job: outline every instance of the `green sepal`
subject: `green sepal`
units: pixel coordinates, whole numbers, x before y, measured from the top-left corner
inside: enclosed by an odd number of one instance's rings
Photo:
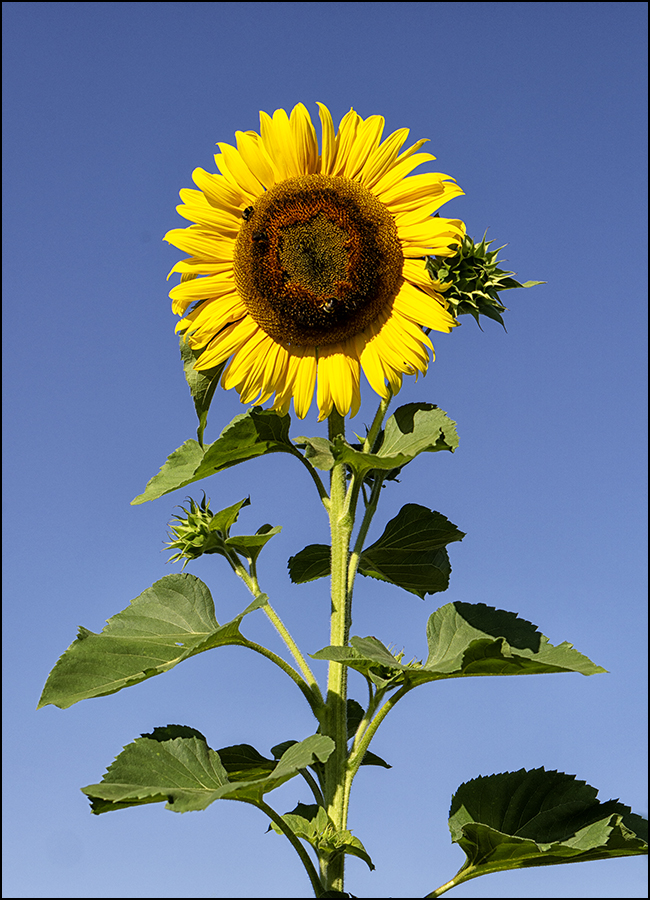
[[[364,549],[360,557],[358,570],[360,574],[392,583],[424,599],[425,595],[443,591],[448,587],[451,567],[445,546],[450,543],[462,540],[465,535],[442,514],[417,504],[406,504],[394,518],[388,522],[382,535],[376,542]],[[287,561],[292,583],[303,583],[330,575],[330,545],[313,544],[306,547]]]
[[[316,804],[305,804],[299,803],[293,811],[282,816],[282,818],[297,837],[307,841],[322,856],[330,856],[341,852],[361,858],[372,871],[375,867],[360,840],[352,835],[349,830],[337,831],[324,809]],[[277,834],[282,834],[281,830],[275,823],[271,823],[271,827]]]
[[[282,416],[272,410],[265,410],[257,406],[233,419],[216,441],[203,447],[197,441],[189,440],[171,454],[158,473],[147,484],[144,492],[131,501],[132,505],[140,504],[157,498],[238,464],[268,453],[285,452],[295,455],[300,455],[289,438],[290,415]]]
[[[201,354],[203,350],[192,350],[182,335],[180,341],[180,353],[186,380],[190,389],[199,423],[197,434],[198,443],[203,447],[203,436],[207,422],[208,411],[221,376],[226,364],[227,360],[215,367],[207,370],[198,371],[194,368],[194,364]]]
[[[648,850],[648,822],[617,800],[597,801],[597,790],[574,776],[553,770],[547,771],[543,768],[478,777],[461,785],[453,796],[449,816],[449,825],[452,841],[458,843],[467,856],[466,861],[453,881],[457,884],[480,875],[506,870],[646,854]]]
[[[61,656],[48,677],[37,708],[52,704],[60,708],[66,708],[81,700],[111,694],[169,670],[194,655],[221,646],[247,643],[239,629],[243,617],[266,603],[269,598],[264,594],[259,596],[240,614],[222,626],[216,620],[213,599],[206,585],[192,574],[172,574],[160,579],[131,602],[127,608],[110,618],[100,635],[80,626],[77,638]]]
[[[402,663],[403,653],[394,654],[375,637],[352,637],[348,647],[326,647],[311,656],[316,659],[326,659],[346,664],[370,678],[380,688],[406,686],[413,687],[423,683],[449,678],[496,675],[514,675],[576,672],[587,675],[607,672],[604,668],[596,665],[567,642],[554,647],[533,624],[511,612],[494,608],[481,603],[473,604],[458,601],[444,605],[431,615],[427,625],[428,657],[425,663],[415,660],[406,664]]]
[[[289,748],[267,774],[259,775],[259,771],[267,772],[264,767],[248,766],[248,778],[244,771],[252,758],[250,751],[255,749],[227,748],[233,770],[244,778],[232,781],[218,753],[210,748],[202,735],[194,730],[191,737],[174,737],[174,730],[182,726],[167,726],[168,731],[158,728],[152,736],[142,736],[126,746],[108,769],[101,783],[86,786],[80,790],[90,798],[92,813],[99,814],[116,809],[156,802],[166,802],[166,808],[176,812],[184,812],[204,809],[217,799],[241,800],[254,803],[316,761],[325,762],[335,746],[329,737],[313,735]],[[232,752],[239,749],[239,756]]]
[[[486,234],[478,245],[470,237],[465,236],[455,255],[448,257],[429,257],[426,261],[426,267],[432,279],[450,286],[442,292],[445,300],[449,305],[451,313],[456,317],[466,314],[472,315],[480,327],[479,316],[483,315],[498,322],[505,328],[501,313],[507,310],[499,298],[500,291],[518,288],[525,288],[546,283],[541,281],[528,281],[522,284],[511,277],[514,273],[502,270],[497,266],[500,261],[496,258],[503,246],[494,251],[488,249],[493,241],[486,242]]]

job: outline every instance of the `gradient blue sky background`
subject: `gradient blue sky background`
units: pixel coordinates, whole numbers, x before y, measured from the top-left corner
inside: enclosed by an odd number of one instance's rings
[[[165,276],[181,253],[161,240],[168,229],[185,225],[174,209],[196,166],[212,170],[216,141],[234,142],[234,130],[259,129],[258,113],[305,102],[317,123],[317,99],[329,105],[336,124],[349,108],[386,117],[386,134],[408,125],[411,141],[429,136],[437,170],[454,175],[466,193],[442,211],[463,218],[476,239],[487,229],[521,280],[544,279],[548,285],[506,294],[508,333],[489,321],[481,332],[468,316],[452,335],[433,335],[438,358],[423,381],[407,380],[398,401],[434,401],[459,423],[460,446],[456,454],[421,455],[387,490],[370,538],[408,501],[440,510],[468,535],[451,549],[451,589],[424,600],[369,579],[358,579],[353,629],[423,657],[427,617],[448,600],[482,602],[518,612],[556,643],[570,641],[611,674],[462,679],[422,687],[400,703],[372,745],[394,768],[361,770],[349,822],[377,864],[374,874],[354,858],[347,865],[349,891],[358,896],[421,897],[451,877],[465,859],[446,829],[450,796],[460,783],[477,775],[540,766],[572,773],[645,816],[645,471],[645,133],[645,3],[11,3],[4,11],[5,225],[4,735],[5,897],[305,897],[310,887],[293,851],[251,806],[218,802],[202,813],[176,815],[157,805],[94,817],[78,787],[98,781],[123,745],[155,726],[181,722],[203,731],[214,748],[247,741],[265,753],[278,741],[310,735],[315,725],[299,693],[267,662],[235,647],[201,655],[158,678],[106,698],[34,712],[46,676],[81,624],[95,631],[158,578],[181,567],[166,564],[166,523],[187,489],[141,507],[128,505],[172,450],[196,434],[195,414],[181,370]],[[306,652],[328,644],[326,582],[290,586],[285,561],[307,543],[327,541],[327,526],[306,474],[282,454],[239,466],[204,483],[215,510],[252,496],[239,520],[245,531],[267,522],[284,526],[260,559],[262,585]],[[455,890],[455,897],[646,897],[645,859],[635,858],[492,875]],[[220,622],[247,605],[247,593],[217,556],[188,567],[211,586]],[[236,394],[218,392],[205,437],[211,441],[242,408]],[[306,798],[297,778],[270,798],[282,813]],[[244,628],[249,637],[277,644],[261,613]],[[323,434],[313,414],[292,426],[292,434]],[[366,385],[357,431],[372,417],[375,399]],[[354,676],[351,693],[363,701],[365,688]]]

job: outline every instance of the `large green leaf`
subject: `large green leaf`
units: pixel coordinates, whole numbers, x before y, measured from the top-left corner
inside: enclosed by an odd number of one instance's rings
[[[392,583],[423,598],[426,594],[444,591],[448,587],[451,568],[445,547],[449,543],[462,540],[465,535],[443,515],[416,504],[406,504],[394,518],[390,520],[378,541],[363,550],[359,563],[360,574]],[[330,545],[311,544],[288,560],[289,575],[293,583],[303,583],[330,575]]]
[[[454,451],[458,445],[458,439],[455,422],[449,418],[443,410],[429,403],[410,403],[401,407],[389,418],[373,453],[364,453],[360,450],[352,447],[339,438],[335,444],[333,450],[336,461],[343,461],[361,475],[371,469],[388,470],[401,468],[422,452],[436,452],[442,450]]]
[[[359,565],[359,573],[393,583],[423,598],[426,594],[447,590],[451,568],[445,546],[452,542],[462,540],[465,535],[442,514],[417,504],[406,504],[394,518],[388,522],[384,531],[378,541],[363,550]]]
[[[379,447],[375,452],[380,458],[393,459],[404,456],[410,460],[422,452],[436,452],[442,450],[454,451],[458,445],[458,438],[455,422],[446,415],[445,411],[432,404],[426,403],[409,403],[398,408],[387,421]]]
[[[648,822],[617,801],[598,802],[596,789],[571,775],[539,768],[476,778],[460,786],[452,799],[449,820],[452,841],[458,843],[468,857],[457,875],[444,889],[481,875],[505,870],[644,854],[648,852]],[[441,889],[426,896],[439,896]]]
[[[375,637],[352,637],[348,647],[327,647],[313,654],[313,658],[333,660],[343,663],[370,677],[381,687],[412,686],[445,678],[496,675],[512,675],[575,672],[587,675],[606,672],[566,642],[554,647],[531,623],[513,613],[480,604],[471,604],[458,601],[444,605],[430,616],[427,627],[428,655],[425,663],[414,661],[405,664],[401,662],[403,654],[395,655]]]
[[[329,471],[336,462],[344,462],[361,475],[373,469],[386,471],[401,468],[422,452],[436,452],[442,450],[454,451],[458,445],[456,423],[448,417],[444,411],[430,403],[410,403],[399,408],[387,421],[384,429],[379,435],[372,453],[362,453],[361,444],[353,445],[339,437],[333,442],[321,437],[300,437],[296,439],[296,445],[305,449],[305,455],[316,468]]]
[[[272,410],[265,410],[260,407],[254,407],[249,411],[234,418],[216,441],[203,447],[196,441],[189,440],[171,454],[158,473],[148,483],[143,493],[130,502],[134,505],[156,499],[166,494],[237,464],[268,453],[285,452],[295,455],[300,455],[289,438],[290,417],[280,415]]]
[[[206,585],[192,574],[172,574],[162,578],[132,601],[127,608],[109,619],[99,635],[81,626],[77,638],[59,659],[48,678],[37,708],[50,704],[64,709],[83,699],[108,695],[169,670],[184,660],[206,650],[229,644],[241,644],[245,642],[238,627],[244,615],[263,605],[268,599],[266,595],[260,595],[240,614],[224,625],[217,623],[212,597]]]
[[[268,774],[241,780],[231,781],[218,753],[210,748],[200,732],[180,726],[167,726],[166,730],[157,728],[151,735],[144,735],[126,746],[108,769],[101,783],[81,788],[91,801],[92,811],[96,814],[145,803],[166,802],[166,808],[178,812],[204,809],[216,800],[224,798],[257,802],[266,794],[316,761],[325,762],[334,747],[333,741],[326,736],[314,735],[288,749]],[[240,753],[239,773],[241,776],[241,760],[251,759],[252,748],[246,753]],[[190,730],[193,736],[184,736]]]

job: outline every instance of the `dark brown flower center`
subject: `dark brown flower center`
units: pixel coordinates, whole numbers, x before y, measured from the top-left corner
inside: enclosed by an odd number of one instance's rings
[[[235,249],[234,269],[237,288],[251,316],[266,333],[279,342],[313,347],[341,342],[365,329],[394,299],[402,282],[403,256],[395,222],[384,205],[366,188],[347,178],[319,175],[307,175],[285,180],[262,195],[242,222]]]

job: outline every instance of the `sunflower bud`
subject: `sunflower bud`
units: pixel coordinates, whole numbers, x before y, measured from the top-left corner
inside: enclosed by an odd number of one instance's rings
[[[188,498],[189,504],[189,511],[181,505],[179,514],[175,514],[174,519],[169,524],[170,529],[169,536],[172,540],[166,545],[177,551],[170,557],[169,562],[174,562],[184,559],[183,569],[187,565],[187,561],[196,559],[206,553],[214,553],[223,552],[224,542],[224,535],[213,527],[214,514],[209,509],[210,502],[204,493],[201,503],[197,504],[192,498]]]
[[[442,283],[443,296],[449,305],[449,311],[456,317],[465,314],[471,314],[480,326],[479,315],[483,315],[500,323],[505,328],[501,313],[508,309],[500,301],[499,292],[507,289],[527,287],[545,283],[538,281],[529,281],[523,284],[511,277],[514,273],[501,270],[498,266],[497,256],[502,247],[494,251],[488,249],[492,241],[486,243],[485,236],[477,246],[470,237],[465,236],[456,254],[450,257],[427,257],[426,267],[433,280]]]

